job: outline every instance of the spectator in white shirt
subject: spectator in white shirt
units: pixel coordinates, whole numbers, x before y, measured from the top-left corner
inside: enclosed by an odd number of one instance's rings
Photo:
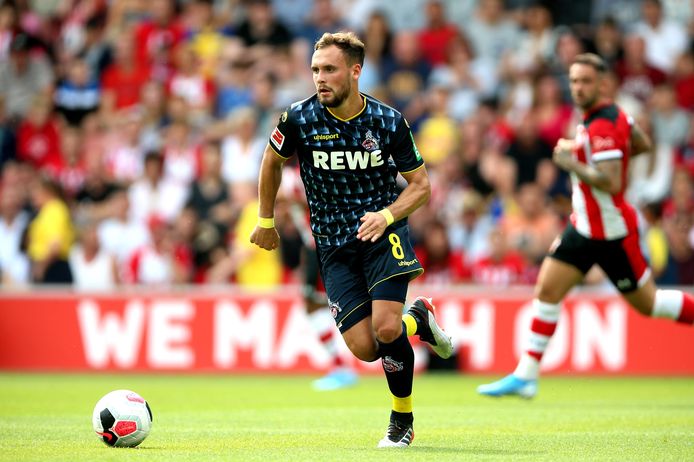
[[[635,32],[642,36],[646,44],[646,57],[649,64],[666,73],[671,72],[677,59],[687,48],[687,31],[681,24],[665,18],[660,0],[644,0],[642,4],[643,21],[639,22],[635,27]]]

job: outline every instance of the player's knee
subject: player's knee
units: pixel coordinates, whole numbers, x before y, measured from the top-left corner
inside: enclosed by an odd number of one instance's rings
[[[391,343],[395,340],[402,335],[402,322],[391,322],[389,323],[383,323],[377,326],[374,326],[377,340],[382,343]]]
[[[372,362],[378,359],[378,355],[377,351],[378,347],[375,342],[370,342],[366,343],[362,341],[350,341],[345,339],[347,346],[355,357],[362,361],[368,362]]]
[[[561,291],[553,287],[546,284],[539,284],[535,290],[535,298],[547,303],[560,303],[564,295]]]

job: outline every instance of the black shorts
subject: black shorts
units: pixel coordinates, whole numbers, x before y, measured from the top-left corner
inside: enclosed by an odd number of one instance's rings
[[[416,257],[409,238],[409,230],[407,226],[401,226],[395,229],[389,227],[381,238],[374,243],[355,240],[339,247],[317,247],[322,274],[329,301],[329,307],[340,331],[344,332],[357,323],[371,314],[371,300],[390,300],[404,303],[407,293],[407,283],[425,271]]]
[[[559,238],[553,245],[548,256],[574,266],[585,275],[594,264],[598,264],[609,278],[614,286],[622,293],[632,292],[645,283],[650,273],[648,264],[640,248],[639,237],[637,233],[630,234],[624,238],[612,240],[598,240],[587,238],[578,233],[570,223]]]

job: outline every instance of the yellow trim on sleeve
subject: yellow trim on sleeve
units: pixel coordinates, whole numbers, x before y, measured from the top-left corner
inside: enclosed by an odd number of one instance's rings
[[[423,162],[421,165],[412,170],[403,172],[398,172],[402,175],[411,173],[416,171],[425,166],[425,165]]]
[[[273,152],[279,157],[284,160],[288,160],[289,158],[290,157],[285,157],[283,156],[273,147],[271,143],[268,143],[268,145]]]

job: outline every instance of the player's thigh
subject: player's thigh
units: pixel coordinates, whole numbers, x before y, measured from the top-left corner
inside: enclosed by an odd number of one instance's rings
[[[651,273],[646,260],[641,250],[638,234],[634,233],[623,239],[605,242],[602,250],[598,256],[598,263],[613,284],[638,311],[648,314],[652,306],[650,296],[654,296],[654,286],[651,281]]]
[[[371,299],[367,287],[367,283],[360,264],[361,256],[358,249],[353,245],[348,244],[338,248],[319,248],[319,256],[321,269],[328,298],[328,306],[339,330],[343,334],[353,326],[371,314]]]
[[[389,343],[397,339],[402,333],[402,316],[404,303],[406,299],[409,281],[408,275],[399,275],[385,280],[379,283],[371,290],[372,302],[372,322],[375,333],[378,340],[385,343]]]
[[[370,362],[377,359],[377,355],[378,347],[373,328],[371,316],[367,316],[352,325],[342,333],[343,338],[347,346],[354,355],[360,360]]]
[[[542,263],[535,290],[535,296],[542,301],[550,303],[559,303],[571,289],[580,282],[594,263],[590,240],[580,235],[570,224],[551,246],[549,253]]]
[[[653,279],[652,275],[649,275],[646,281],[634,291],[621,294],[629,303],[629,304],[642,314],[649,316],[652,315],[653,308],[655,303],[655,295],[657,288]]]
[[[388,228],[382,237],[374,243],[363,243],[363,253],[362,262],[369,292],[374,300],[378,299],[404,302],[404,298],[400,299],[402,294],[391,295],[384,291],[374,292],[375,288],[386,281],[402,277],[406,283],[423,273],[424,270],[416,256],[409,237],[409,230],[407,226],[403,226],[396,229]]]

